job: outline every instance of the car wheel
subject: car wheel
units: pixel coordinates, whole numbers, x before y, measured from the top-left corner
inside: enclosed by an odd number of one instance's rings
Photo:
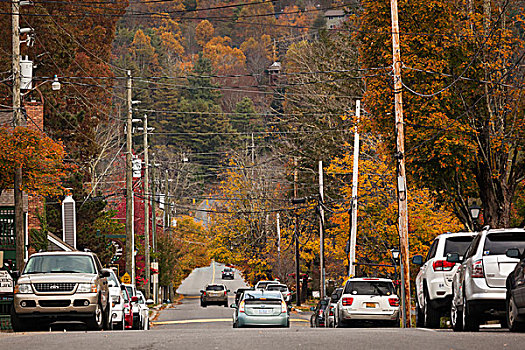
[[[507,299],[507,306],[506,319],[508,327],[511,332],[521,332],[525,331],[525,322],[523,322],[523,318],[519,315],[517,307],[514,300],[514,298],[511,294]]]
[[[432,307],[429,296],[428,297],[428,292],[425,291],[425,304],[423,309],[424,319],[424,326],[427,328],[440,328],[440,320],[441,316],[440,311]]]
[[[461,307],[456,303],[454,295],[452,300],[451,307],[451,314],[450,319],[451,317],[451,323],[453,331],[458,332],[463,331],[463,316],[462,307]]]
[[[206,308],[207,307],[206,303],[201,301],[201,307]]]
[[[31,330],[33,323],[32,321],[28,320],[24,321],[26,322],[21,322],[20,318],[16,313],[14,310],[14,306],[11,309],[11,325],[14,332],[22,332],[26,331]]]
[[[100,307],[100,303],[97,303],[96,306],[94,314],[88,319],[87,325],[90,330],[101,330],[103,326],[104,322],[104,313],[101,306]]]
[[[422,310],[419,304],[417,297],[416,298],[416,327],[424,327],[424,315]]]
[[[466,331],[470,331],[475,332],[479,331],[479,322],[476,317],[476,315],[472,312],[471,308],[471,304],[467,301],[465,295],[463,295],[463,322],[462,320],[463,326],[463,330]]]

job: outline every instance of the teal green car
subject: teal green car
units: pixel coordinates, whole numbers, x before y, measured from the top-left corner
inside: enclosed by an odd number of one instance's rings
[[[288,308],[285,300],[279,291],[253,290],[246,290],[239,300],[239,304],[232,304],[231,307],[234,308],[233,321],[233,327],[238,328],[248,326],[264,327],[268,326],[289,327],[290,324]]]

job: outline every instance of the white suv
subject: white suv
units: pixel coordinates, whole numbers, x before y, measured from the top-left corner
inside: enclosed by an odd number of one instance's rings
[[[415,281],[416,297],[416,308],[417,312],[416,323],[417,327],[440,328],[440,318],[449,314],[452,297],[452,281],[454,274],[458,268],[458,264],[446,261],[447,254],[456,253],[463,256],[471,243],[475,234],[474,232],[461,232],[459,233],[447,233],[437,236],[434,240],[425,259],[420,255],[413,256],[412,262],[421,266]]]
[[[478,331],[481,323],[488,320],[499,319],[504,328],[506,324],[506,278],[514,269],[519,259],[506,256],[507,250],[516,248],[522,251],[525,247],[525,229],[493,229],[485,228],[482,232],[478,233],[462,259],[458,254],[452,254],[447,257],[448,262],[461,262],[453,280],[453,297],[451,307],[451,321],[454,331]]]
[[[335,318],[335,326],[338,328],[356,321],[362,321],[381,322],[394,327],[399,327],[399,299],[396,294],[392,280],[383,278],[350,278],[346,282],[341,296],[337,303]]]

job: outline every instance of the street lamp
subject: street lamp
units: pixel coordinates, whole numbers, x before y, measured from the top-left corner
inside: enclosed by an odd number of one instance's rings
[[[469,213],[473,223],[474,229],[475,230],[477,229],[477,225],[481,209],[481,208],[476,202],[472,202],[474,203],[468,208]]]
[[[394,279],[397,280],[397,266],[399,262],[400,254],[400,252],[398,248],[392,248],[391,250],[390,248],[391,256],[392,260],[394,264]]]

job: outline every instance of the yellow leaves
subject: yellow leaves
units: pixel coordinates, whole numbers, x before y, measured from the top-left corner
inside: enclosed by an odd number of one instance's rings
[[[202,47],[205,47],[207,43],[211,40],[214,34],[214,28],[212,24],[207,20],[202,20],[197,26],[195,30],[195,35],[197,43]]]
[[[210,60],[214,69],[220,74],[228,74],[244,72],[245,70],[245,64],[246,58],[243,52],[239,49],[230,46],[231,40],[229,37],[213,37],[204,47],[203,52],[204,56]]]

